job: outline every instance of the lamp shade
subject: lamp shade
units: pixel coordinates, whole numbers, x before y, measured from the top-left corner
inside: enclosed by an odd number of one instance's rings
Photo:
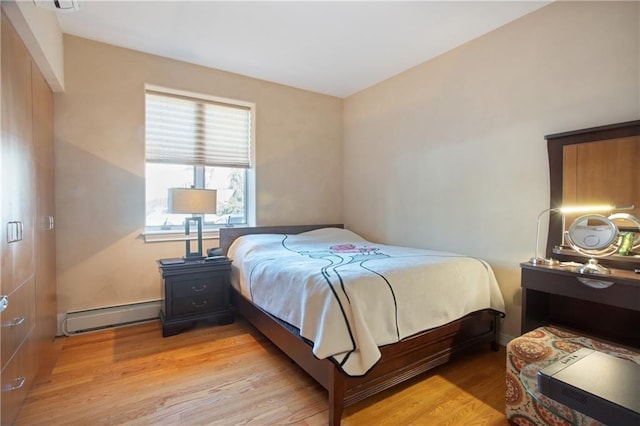
[[[169,213],[194,214],[209,214],[216,213],[217,197],[216,190],[185,188],[170,188],[168,194],[168,207]]]

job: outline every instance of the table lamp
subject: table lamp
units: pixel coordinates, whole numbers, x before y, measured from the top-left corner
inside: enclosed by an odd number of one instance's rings
[[[200,214],[212,214],[216,213],[217,197],[216,190],[188,188],[170,188],[168,194],[168,213],[192,214],[192,217],[185,218],[186,253],[184,257],[185,260],[194,260],[203,259],[202,248],[202,217],[195,215]],[[191,241],[189,238],[191,221],[197,225],[197,251],[191,251]]]
[[[530,263],[534,265],[554,265],[559,263],[557,260],[539,256],[540,229],[541,225],[541,219],[545,214],[558,212],[563,215],[563,233],[564,231],[564,215],[575,213],[582,213],[611,211],[619,209],[622,209],[612,205],[586,205],[582,206],[565,206],[554,208],[547,208],[540,212],[537,218],[536,241],[534,256],[530,259]],[[622,208],[628,208],[627,206]]]

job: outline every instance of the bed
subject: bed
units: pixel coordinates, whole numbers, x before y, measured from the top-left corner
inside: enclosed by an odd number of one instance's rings
[[[329,425],[339,425],[344,408],[448,361],[453,353],[481,343],[487,343],[497,351],[499,317],[504,316],[504,302],[490,267],[482,260],[457,254],[398,247],[372,243],[338,225],[304,225],[271,227],[222,228],[220,232],[220,249],[232,259],[232,279],[235,305],[244,317],[327,390],[329,395]],[[423,283],[426,272],[421,268],[429,268],[428,282],[447,282],[430,289],[428,297],[413,292],[411,281]],[[478,280],[488,282],[461,292],[465,283]],[[443,309],[415,309],[432,303]],[[468,299],[459,295],[467,293],[478,294]],[[437,295],[448,301],[438,303]],[[413,305],[412,312],[406,305]]]

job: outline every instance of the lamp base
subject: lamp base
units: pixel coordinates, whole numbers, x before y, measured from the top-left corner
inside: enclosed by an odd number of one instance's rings
[[[534,257],[536,258],[531,258],[529,262],[533,265],[552,266],[556,266],[560,264],[558,260],[550,258],[546,258]]]
[[[582,274],[603,275],[607,275],[611,273],[611,272],[608,268],[603,266],[599,264],[597,260],[592,258],[585,264],[577,268],[577,272]]]
[[[199,260],[204,259],[202,248],[202,218],[197,216],[185,218],[185,239],[186,253],[184,257],[185,260]],[[197,251],[191,251],[191,240],[189,239],[190,231],[190,223],[195,221],[197,228]]]
[[[186,262],[190,262],[204,260],[205,258],[205,256],[199,255],[187,255],[183,257],[183,260]]]

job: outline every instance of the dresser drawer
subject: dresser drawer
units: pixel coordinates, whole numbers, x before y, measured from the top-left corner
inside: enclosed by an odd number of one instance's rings
[[[2,326],[1,337],[1,347],[2,367],[4,367],[19,346],[24,340],[35,324],[35,280],[32,276],[30,279],[8,296],[8,305],[6,309],[0,316],[0,322]]]
[[[614,306],[631,310],[640,311],[640,286],[636,283],[631,283],[626,279],[619,278],[615,274],[603,275],[582,275],[540,268],[535,270],[523,268],[521,276],[522,280],[522,287],[530,289],[587,301]],[[606,283],[609,287],[595,288],[583,283],[581,279]]]
[[[6,367],[3,369],[1,377],[2,394],[1,399],[1,425],[9,425],[13,423],[30,388],[33,383],[37,369],[37,353],[35,341],[33,333],[30,333],[19,348],[12,358],[8,359]]]

